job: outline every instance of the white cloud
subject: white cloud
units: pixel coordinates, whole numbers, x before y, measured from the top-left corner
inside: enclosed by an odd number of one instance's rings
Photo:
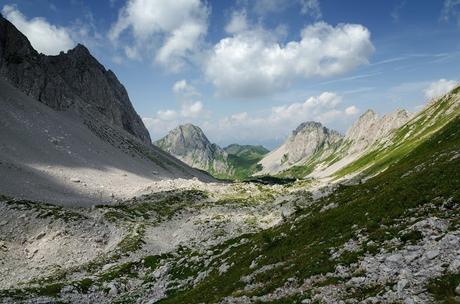
[[[176,118],[177,118],[177,112],[173,110],[159,110],[157,113],[157,118],[161,120],[168,121],[172,120]]]
[[[74,47],[76,43],[74,41],[71,37],[71,30],[65,27],[62,27],[50,24],[46,19],[38,17],[30,19],[27,19],[15,6],[9,5],[5,5],[2,10],[4,17],[14,24],[23,34],[27,36],[32,45],[37,51],[47,55],[57,55],[62,51],[66,51]]]
[[[173,91],[176,95],[178,97],[182,100],[187,100],[195,97],[199,97],[201,96],[197,91],[194,86],[190,85],[186,80],[180,80],[176,82],[175,82],[172,89]]]
[[[233,34],[238,33],[244,31],[248,28],[247,14],[244,10],[242,11],[236,11],[232,13],[232,16],[230,22],[226,25],[225,29],[227,33]]]
[[[237,113],[221,119],[217,125],[208,130],[210,136],[221,141],[227,141],[231,140],[247,142],[273,142],[274,140],[283,141],[290,131],[297,127],[300,123],[308,121],[318,121],[328,126],[330,123],[348,119],[347,111],[350,107],[344,110],[341,109],[342,97],[333,92],[324,92],[319,95],[310,97],[303,102],[292,103],[270,108],[267,113],[258,115],[251,115],[246,112]]]
[[[257,14],[261,15],[275,12],[279,12],[285,9],[289,5],[289,1],[283,0],[254,0],[254,10]]]
[[[360,65],[368,63],[368,59],[374,50],[368,29],[360,25],[354,24],[340,24],[335,27],[323,22],[318,22],[303,29],[300,41],[291,41],[284,45],[277,42],[273,35],[262,29],[254,29],[240,32],[219,41],[211,51],[205,66],[205,75],[215,86],[219,94],[238,97],[250,97],[267,95],[277,90],[284,88],[297,79],[315,77],[327,77],[345,73]]]
[[[112,25],[109,33],[109,37],[113,42],[117,42],[121,37],[123,33],[128,31],[132,35],[133,44],[130,48],[135,48],[139,53],[143,53],[154,50],[154,61],[169,68],[174,71],[181,69],[189,56],[193,55],[200,46],[201,39],[207,34],[207,20],[209,11],[207,6],[200,0],[177,0],[173,1],[153,0],[129,0],[125,6],[121,9],[117,22]]]
[[[203,113],[204,107],[202,102],[200,101],[195,101],[193,102],[186,102],[182,104],[182,110],[181,112],[182,116],[187,118],[194,117],[198,117]]]
[[[312,17],[317,20],[321,18],[322,16],[320,5],[318,0],[300,0],[301,4],[301,13],[306,15],[310,15]]]
[[[348,115],[353,115],[357,114],[359,110],[356,106],[353,105],[348,107],[345,110],[345,114]]]
[[[439,80],[431,83],[424,91],[425,96],[427,99],[431,99],[442,96],[443,95],[455,88],[455,87],[459,85],[459,81],[451,80],[441,79]]]

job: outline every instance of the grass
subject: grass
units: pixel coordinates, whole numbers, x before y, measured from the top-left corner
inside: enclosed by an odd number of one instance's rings
[[[438,278],[433,278],[427,286],[428,291],[433,294],[435,299],[441,303],[454,304],[459,302],[459,295],[456,295],[455,291],[456,287],[460,285],[460,274],[459,273],[455,274],[446,274]]]
[[[456,95],[446,95],[426,109],[406,124],[394,132],[391,141],[391,145],[388,147],[381,145],[377,147],[357,160],[346,166],[335,173],[336,178],[344,177],[346,175],[363,171],[364,175],[372,176],[384,170],[393,164],[401,160],[413,150],[428,140],[451,121],[460,115],[460,108],[457,104],[454,108],[453,104],[460,97]],[[457,92],[459,88],[452,92]]]
[[[456,119],[445,127],[442,131],[417,147],[401,161],[381,174],[360,185],[343,186],[332,195],[322,199],[318,204],[298,214],[308,213],[309,216],[299,217],[299,221],[287,223],[250,236],[247,243],[232,249],[223,257],[231,267],[223,274],[214,271],[203,281],[194,287],[165,299],[160,303],[214,303],[234,294],[242,295],[246,283],[242,282],[241,278],[250,274],[255,270],[250,268],[251,263],[257,259],[258,266],[283,264],[267,272],[258,274],[252,283],[259,283],[260,287],[246,295],[265,295],[284,285],[288,279],[294,277],[299,281],[317,274],[324,274],[333,271],[338,264],[348,265],[357,261],[366,253],[375,252],[376,248],[363,246],[355,252],[347,252],[335,260],[331,258],[330,249],[340,247],[360,230],[377,244],[402,235],[408,241],[416,240],[419,236],[415,233],[407,236],[403,234],[408,224],[403,220],[418,215],[416,210],[429,210],[429,206],[434,205],[433,211],[438,209],[449,200],[460,202],[460,158],[450,160],[452,153],[457,153],[460,146],[460,120]],[[358,291],[363,298],[380,291],[380,286],[366,290]],[[400,177],[419,164],[431,164],[404,178]],[[339,206],[324,212],[319,212],[320,208],[333,202]],[[458,204],[456,204],[453,213],[458,212]]]

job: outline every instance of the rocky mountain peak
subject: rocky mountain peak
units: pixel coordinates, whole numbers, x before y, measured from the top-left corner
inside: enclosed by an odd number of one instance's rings
[[[215,144],[211,143],[204,133],[201,128],[192,124],[183,124],[171,130],[165,137],[153,143],[165,151],[170,153],[191,166],[196,168],[210,172],[211,174],[220,175],[226,174],[230,170],[230,166],[228,163],[228,155],[222,148]]]
[[[112,125],[123,129],[147,144],[151,145],[150,136],[141,119],[135,111],[125,89],[112,72],[108,70],[94,58],[86,47],[80,44],[66,53],[62,52],[56,56],[48,56],[38,53],[32,46],[28,40],[14,25],[4,18],[0,16],[0,76],[4,77],[7,81],[28,95],[54,109],[60,111],[72,111],[81,117],[83,121],[102,120]]]

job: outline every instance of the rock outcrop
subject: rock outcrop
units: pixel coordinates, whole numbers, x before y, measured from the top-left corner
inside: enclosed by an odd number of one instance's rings
[[[165,151],[173,155],[192,167],[206,171],[217,176],[230,175],[231,168],[228,162],[228,154],[222,148],[215,144],[211,143],[200,128],[191,124],[184,124],[186,125],[181,125],[172,130],[164,137],[154,143],[156,145]]]
[[[385,115],[381,117],[372,110],[368,110],[363,114],[359,118],[348,130],[345,137],[345,142],[351,143],[349,148],[347,154],[359,153],[362,152],[380,139],[387,135],[391,131],[400,127],[410,119],[410,114],[405,110],[399,109],[391,113]]]
[[[264,168],[257,174],[272,174],[280,172],[289,168],[295,165],[303,164],[315,155],[320,155],[325,156],[337,147],[342,142],[343,136],[336,131],[328,129],[317,122],[305,122],[298,126],[281,146],[267,155],[259,162]]]
[[[88,113],[98,116],[112,124],[125,130],[145,143],[150,145],[150,136],[141,119],[135,111],[125,89],[111,70],[106,70],[90,53],[87,48],[80,44],[66,53],[62,52],[56,56],[48,56],[38,53],[31,45],[27,38],[21,33],[7,20],[0,15],[0,75],[26,94],[58,111],[71,110],[79,114],[85,121],[89,118]]]

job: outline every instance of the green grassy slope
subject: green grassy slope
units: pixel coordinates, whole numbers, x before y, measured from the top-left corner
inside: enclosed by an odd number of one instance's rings
[[[352,173],[362,172],[366,175],[373,175],[384,170],[390,165],[400,160],[411,151],[434,135],[453,119],[460,116],[460,104],[458,101],[460,98],[460,87],[458,87],[429,106],[400,128],[394,131],[390,139],[389,144],[385,143],[381,143],[374,149],[349,165],[336,172],[335,176],[339,178]]]
[[[239,180],[245,179],[251,176],[251,175],[259,170],[257,164],[269,151],[262,146],[242,145],[232,144],[223,149],[228,153],[228,161],[230,165],[234,168],[234,172],[230,178],[241,179]]]
[[[459,229],[460,174],[460,118],[449,122],[443,129],[414,147],[408,153],[392,163],[387,170],[363,184],[351,186],[341,186],[335,193],[324,198],[307,210],[299,211],[294,220],[268,230],[236,239],[215,250],[223,252],[218,264],[211,264],[210,275],[195,287],[174,292],[160,303],[215,303],[228,296],[257,296],[270,293],[289,282],[294,286],[308,277],[333,271],[337,265],[350,265],[365,254],[375,254],[385,241],[399,236],[403,240],[402,230],[422,218],[433,216],[450,219],[450,229]],[[366,234],[374,245],[363,244],[358,251],[344,254],[337,259],[331,259],[331,248],[339,248],[359,231]],[[451,279],[442,277],[428,289],[441,301],[449,301],[452,291],[438,292],[444,288],[452,288]],[[385,286],[375,286],[369,290],[357,290],[354,295],[359,298],[380,292]],[[251,282],[253,288],[249,288],[242,278],[270,264],[270,271],[256,273]],[[308,291],[302,295],[293,295],[285,299],[279,299],[276,303],[291,303],[308,296]],[[217,270],[219,262],[229,265],[228,271],[221,273]],[[333,203],[338,206],[321,213],[320,209]],[[319,284],[334,284],[335,278],[331,278]],[[250,266],[256,262],[256,268]],[[229,247],[225,252],[221,249]]]

